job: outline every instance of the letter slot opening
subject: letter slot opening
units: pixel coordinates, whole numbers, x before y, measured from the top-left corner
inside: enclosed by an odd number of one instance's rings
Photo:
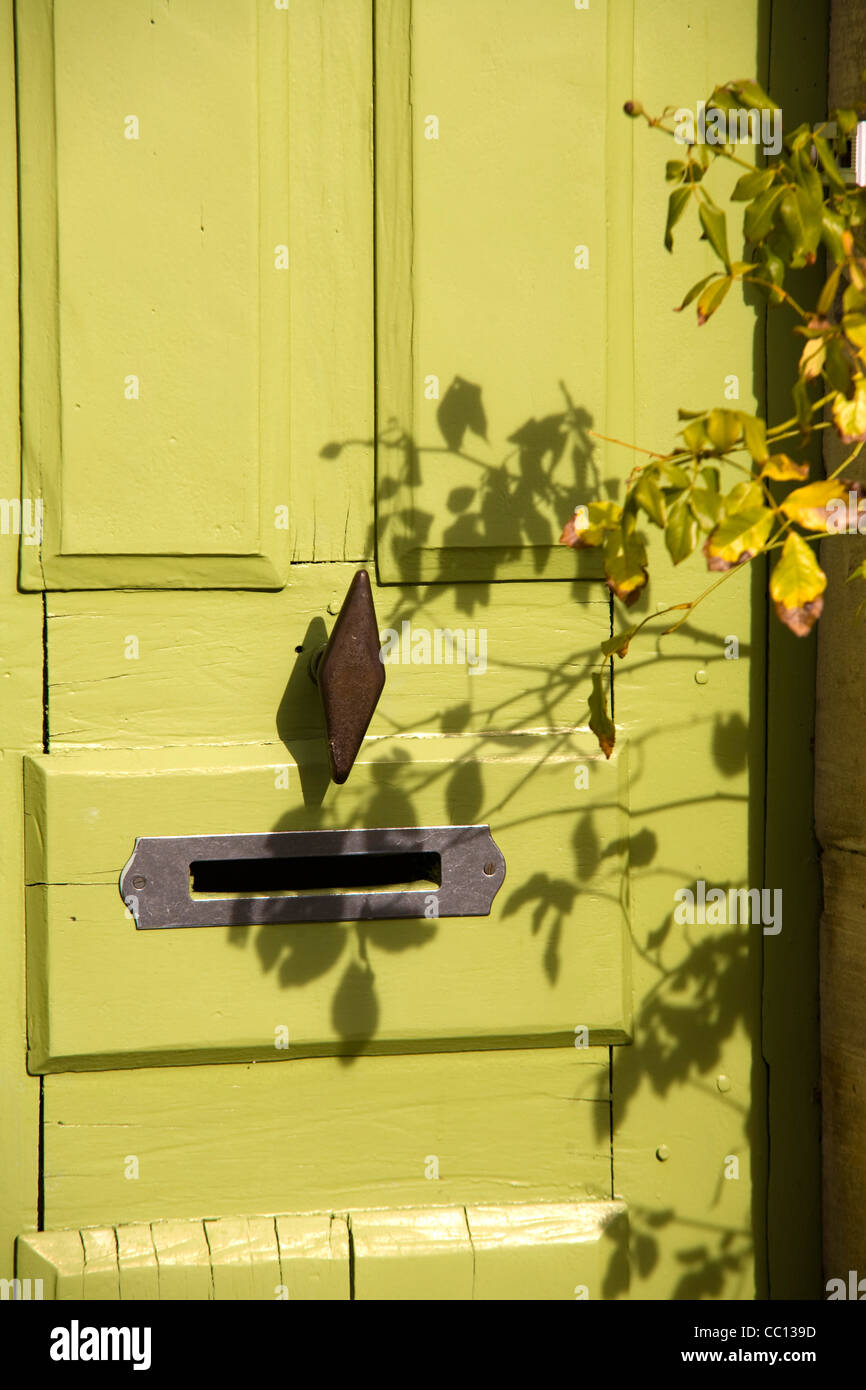
[[[216,898],[257,896],[262,894],[288,896],[371,890],[414,891],[442,887],[441,857],[438,853],[406,852],[389,854],[361,853],[280,858],[216,859],[198,860],[190,864],[190,895],[194,898]]]
[[[486,916],[505,877],[505,859],[486,825],[297,831],[137,838],[132,855],[120,875],[119,892],[138,929],[233,926],[303,922],[344,922],[374,920]]]

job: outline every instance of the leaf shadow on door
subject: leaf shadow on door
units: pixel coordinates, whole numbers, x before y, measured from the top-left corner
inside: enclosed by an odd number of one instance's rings
[[[604,492],[613,498],[622,484],[618,477],[602,479],[596,462],[591,413],[573,401],[563,382],[559,388],[565,404],[538,419],[530,415],[502,438],[507,446],[501,453],[490,442],[482,388],[457,373],[434,412],[441,443],[419,443],[412,430],[392,419],[375,439],[332,440],[319,451],[322,460],[333,460],[349,447],[375,451],[377,459],[376,516],[369,529],[364,552],[386,560],[400,583],[452,584],[455,610],[470,613],[489,596],[489,583],[519,576],[512,564],[524,560],[523,578],[540,577],[548,571],[552,555],[563,561],[557,542],[579,496]],[[588,551],[572,552],[568,562],[576,577],[599,574],[597,558]],[[469,580],[474,580],[472,596],[466,591]]]
[[[697,889],[694,865],[659,862],[659,835],[671,815],[704,826],[709,859],[705,878],[724,890],[740,887],[713,871],[716,817],[748,802],[744,784],[761,766],[755,738],[738,709],[667,719],[660,727],[626,732],[632,817],[628,833],[611,837],[598,807],[581,809],[579,792],[568,802],[526,813],[527,785],[540,767],[498,800],[487,785],[487,769],[507,751],[517,727],[548,731],[550,756],[559,754],[584,713],[590,675],[602,665],[597,643],[576,644],[566,655],[539,665],[538,646],[510,665],[516,689],[501,689],[484,705],[470,679],[460,694],[406,720],[382,709],[381,756],[368,765],[371,784],[342,817],[328,800],[322,729],[308,663],[325,636],[324,622],[316,618],[296,644],[296,660],[279,712],[278,732],[297,766],[305,803],[278,817],[274,830],[353,825],[416,825],[428,819],[418,810],[436,796],[451,824],[489,822],[492,829],[568,818],[574,822],[569,851],[556,865],[541,863],[517,881],[507,876],[496,909],[503,924],[520,924],[537,944],[537,970],[553,989],[562,978],[563,935],[606,900],[621,909],[634,954],[656,979],[634,1002],[632,1046],[612,1046],[613,1119],[608,1075],[599,1081],[594,1111],[599,1146],[629,1125],[632,1109],[649,1093],[682,1107],[691,1094],[732,1117],[727,1156],[762,1155],[760,1077],[750,1109],[715,1084],[723,1048],[741,1033],[755,1056],[754,1020],[761,937],[754,927],[682,932],[669,905],[656,918],[642,905],[638,922],[631,910],[635,892],[657,903],[660,885]],[[481,614],[496,601],[495,572],[468,582],[460,572],[460,556],[489,544],[510,505],[519,513],[519,533],[496,556],[506,566],[524,545],[540,554],[557,541],[552,515],[564,523],[582,496],[618,493],[618,478],[600,478],[587,413],[573,407],[525,422],[507,436],[514,449],[510,459],[493,465],[466,447],[468,437],[483,443],[489,431],[480,388],[458,376],[439,407],[437,423],[446,447],[421,445],[394,423],[377,440],[380,451],[395,451],[401,467],[387,470],[378,489],[386,501],[405,488],[408,507],[386,517],[377,537],[380,548],[402,524],[392,557],[399,562],[407,526],[423,545],[437,518],[417,505],[425,471],[446,454],[461,459],[477,477],[449,489],[436,577],[377,590],[381,629],[434,622],[441,610]],[[362,1053],[389,1051],[380,1036],[383,1020],[377,972],[388,953],[422,951],[443,929],[441,922],[262,927],[253,936],[260,964],[289,991],[330,980],[330,1017],[342,1064],[349,1067]],[[738,1278],[746,1289],[755,1252],[753,1230],[690,1214],[685,1199],[676,1209],[631,1203],[632,1255],[638,1279],[650,1276],[662,1257],[661,1231],[678,1230],[670,1298],[713,1297]],[[694,746],[695,727],[706,737],[707,767],[715,770],[715,789],[674,803],[653,791],[654,740],[675,738],[679,726]],[[707,668],[724,661],[722,636],[693,622],[682,627],[677,651],[629,660],[627,677],[634,687],[649,677],[663,683],[664,671],[691,674],[695,659],[689,640]],[[466,741],[460,755],[441,767],[417,767],[401,747],[401,740],[427,734],[456,734]],[[374,441],[350,440],[322,447],[324,462],[351,446],[373,446]],[[562,587],[562,599],[586,599],[587,585],[580,578]],[[724,1208],[725,1179],[721,1157],[711,1205]],[[247,944],[252,929],[237,926],[231,936],[237,946]],[[546,1046],[575,1046],[572,1036],[544,1039]],[[760,1180],[753,1178],[754,1205],[760,1205]],[[371,529],[366,553],[375,554],[376,537]]]

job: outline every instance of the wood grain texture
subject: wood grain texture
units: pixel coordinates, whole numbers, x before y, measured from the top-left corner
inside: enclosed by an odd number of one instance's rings
[[[764,720],[764,592],[741,572],[705,601],[677,635],[636,641],[615,675],[616,719],[630,750],[634,1045],[613,1051],[614,1192],[629,1205],[632,1298],[762,1297],[765,1284],[766,1092],[760,1053],[762,955],[778,938],[763,937],[760,926],[688,926],[673,922],[674,892],[697,885],[760,886],[763,881]],[[753,308],[736,302],[700,330],[693,317],[672,313],[688,286],[712,269],[712,254],[686,217],[677,229],[675,255],[670,257],[661,243],[668,194],[662,178],[665,149],[653,145],[653,132],[642,132],[634,165],[634,202],[643,222],[634,264],[635,443],[660,452],[673,447],[678,407],[757,408],[762,386],[762,348],[755,349]],[[757,71],[764,42],[758,0],[734,0],[720,29],[710,0],[701,0],[686,11],[671,5],[635,6],[635,63],[629,92],[654,114],[672,101],[691,108],[729,75]],[[672,568],[661,536],[654,532],[650,549],[651,585],[627,621],[702,593],[708,579],[702,554]],[[738,659],[725,659],[726,638],[737,637]],[[724,396],[728,377],[737,377],[738,400]]]
[[[321,807],[304,807],[300,791],[306,767],[290,763],[288,792],[266,751],[190,749],[50,756],[28,760],[28,904],[30,940],[30,1066],[38,1070],[249,1057],[274,1058],[279,1027],[287,1027],[292,1055],[379,1050],[574,1042],[575,1027],[586,1026],[592,1044],[628,1038],[628,958],[623,874],[627,843],[625,760],[604,761],[585,736],[513,735],[482,756],[461,736],[368,741],[345,787],[330,785]],[[139,835],[197,835],[374,826],[487,824],[506,861],[506,879],[487,917],[380,921],[136,930],[116,885]],[[588,770],[588,789],[575,791],[574,767]]]
[[[355,1298],[362,1300],[536,1300],[613,1299],[627,1291],[627,1219],[624,1204],[598,1201],[583,1203],[521,1203],[484,1206],[388,1209],[349,1213],[353,1240]]]
[[[318,1213],[171,1222],[39,1232],[18,1242],[18,1278],[40,1280],[43,1298],[95,1300],[213,1299],[219,1301],[293,1299],[385,1301],[613,1299],[627,1290],[626,1211],[621,1202],[597,1201],[580,1203],[550,1202],[364,1209],[343,1214]]]
[[[364,1301],[417,1299],[443,1301],[472,1299],[474,1280],[473,1248],[463,1207],[404,1208],[352,1213],[350,1218],[354,1256],[354,1287],[356,1299]]]
[[[23,194],[22,297],[25,320],[52,325],[52,332],[26,337],[24,352],[24,494],[45,500],[45,544],[21,550],[22,582],[26,588],[278,588],[287,581],[289,560],[364,558],[372,547],[372,66],[369,4],[348,0],[337,9],[317,3],[293,9],[184,0],[158,11],[138,0],[116,12],[100,0],[37,0],[18,9]],[[322,448],[334,439],[353,439],[340,459],[322,458]],[[137,138],[129,139],[121,106],[140,122]],[[126,394],[131,375],[138,379],[138,397]]]
[[[348,565],[292,566],[292,584],[283,594],[187,593],[51,594],[48,598],[48,641],[52,748],[161,746],[200,743],[277,743],[324,736],[318,694],[308,674],[312,654],[324,643],[357,567]],[[401,642],[386,665],[386,686],[369,734],[464,731],[493,735],[518,729],[572,728],[584,715],[591,674],[601,660],[599,645],[609,634],[609,604],[602,594],[583,585],[573,601],[558,584],[432,586],[412,591],[374,585],[373,592],[380,634],[393,632]],[[473,668],[456,647],[453,662],[411,661],[413,634],[422,633],[416,654],[422,657],[425,633],[433,656],[435,631],[468,634],[470,654],[485,657]],[[408,653],[403,650],[403,624],[408,623]]]
[[[270,1217],[228,1217],[207,1221],[167,1221],[36,1233],[17,1242],[18,1279],[41,1279],[44,1299],[96,1301],[214,1300],[218,1301],[348,1299],[350,1283],[347,1218],[323,1214]]]
[[[379,573],[390,582],[533,578],[564,579],[599,574],[598,554],[559,547],[558,537],[575,504],[575,494],[609,479],[587,433],[606,411],[609,373],[630,384],[628,336],[611,341],[606,322],[608,284],[631,253],[630,205],[610,216],[606,171],[621,166],[634,136],[612,77],[629,64],[632,30],[630,3],[576,12],[554,0],[507,7],[492,25],[487,0],[408,5],[377,3],[378,376],[380,395],[377,508]],[[464,394],[481,387],[483,413],[457,406],[456,429],[449,424],[446,395],[453,381]],[[560,382],[570,391],[579,414],[567,441],[554,421],[569,407]],[[584,248],[589,265],[575,268],[577,247]],[[470,432],[458,428],[465,412]]]
[[[610,1158],[608,1058],[606,1049],[558,1049],[358,1058],[350,1064],[331,1057],[290,1062],[69,1074],[45,1079],[46,1227],[84,1226],[368,1207],[580,1200],[610,1197]],[[138,1177],[126,1178],[129,1157],[138,1158]]]
[[[291,6],[289,18],[291,39],[289,148],[290,222],[292,280],[289,479],[290,489],[290,547],[293,561],[335,561],[373,558],[374,438],[373,294],[372,29],[370,0],[340,0],[339,6],[319,0]],[[335,441],[343,446],[336,457],[322,457],[322,450]]]
[[[42,605],[40,595],[17,593],[19,535],[14,534],[4,506],[0,550],[0,882],[3,886],[0,938],[0,976],[3,990],[0,1029],[0,1278],[12,1278],[15,1235],[38,1225],[38,1179],[39,1079],[26,1073],[25,938],[21,878],[23,866],[22,803],[22,753],[42,750]],[[20,498],[18,257],[16,114],[13,8],[11,0],[2,0],[0,7],[0,325],[0,501],[10,503]]]

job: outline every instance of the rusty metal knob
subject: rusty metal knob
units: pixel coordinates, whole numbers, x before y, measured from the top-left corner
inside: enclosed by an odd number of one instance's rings
[[[310,672],[319,689],[325,725],[331,773],[334,783],[341,784],[346,781],[359,751],[385,683],[385,669],[380,657],[380,641],[369,576],[366,570],[360,570],[352,580],[328,641],[313,657]]]

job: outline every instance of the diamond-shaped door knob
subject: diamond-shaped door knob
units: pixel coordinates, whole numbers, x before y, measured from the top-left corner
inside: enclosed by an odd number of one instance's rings
[[[310,672],[320,691],[332,778],[337,785],[345,782],[356,759],[385,683],[385,670],[380,655],[380,641],[369,576],[366,570],[360,570],[353,578],[328,641],[313,658]]]

